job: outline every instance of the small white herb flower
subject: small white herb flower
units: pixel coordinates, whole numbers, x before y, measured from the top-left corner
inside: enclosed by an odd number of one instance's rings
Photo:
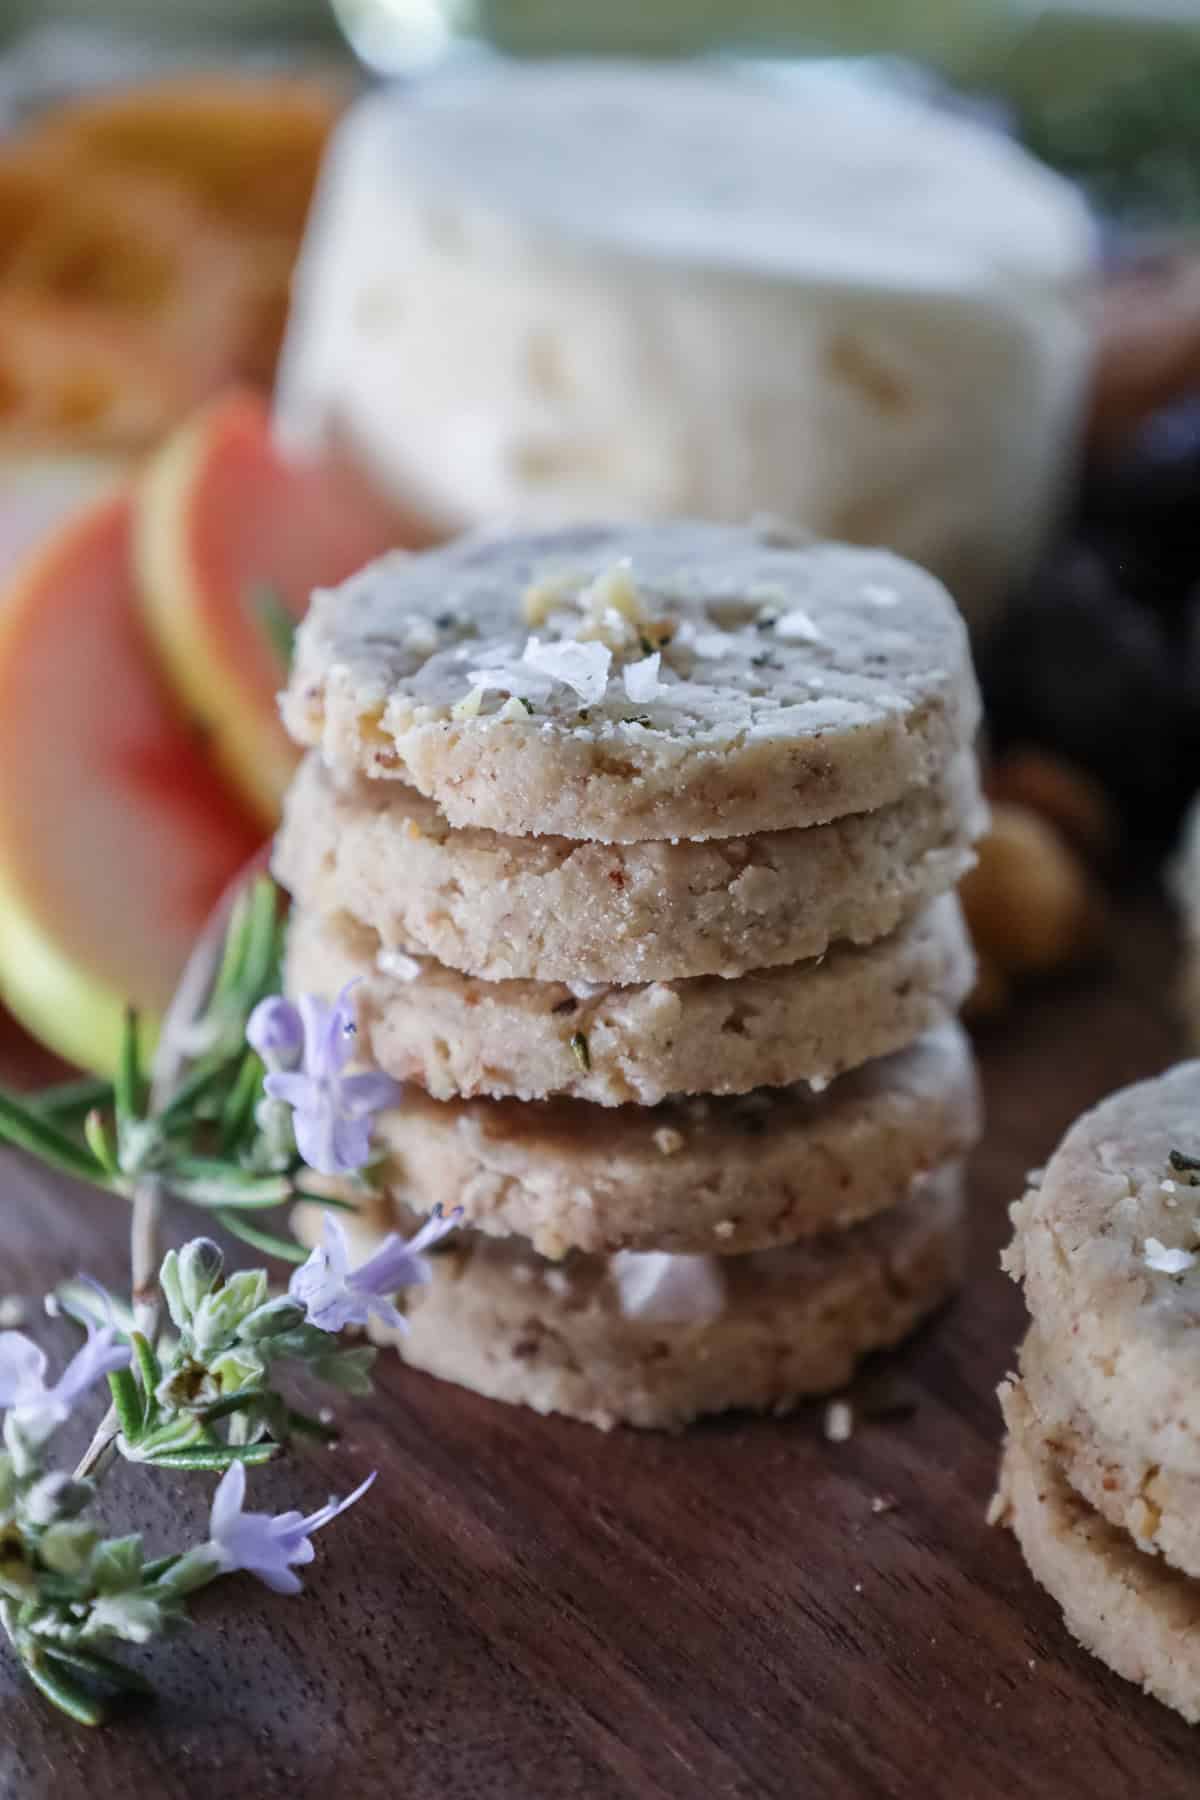
[[[371,1487],[376,1477],[373,1472],[354,1492],[340,1502],[331,1498],[327,1505],[307,1517],[295,1511],[277,1515],[245,1512],[246,1473],[243,1463],[233,1462],[215,1491],[211,1512],[209,1548],[225,1573],[244,1571],[254,1575],[275,1592],[292,1595],[302,1592],[302,1583],[292,1569],[312,1563],[315,1556],[310,1536],[358,1501]]]
[[[404,1287],[428,1284],[432,1272],[423,1252],[452,1230],[462,1215],[459,1209],[445,1219],[439,1206],[411,1240],[392,1233],[357,1271],[349,1268],[349,1246],[343,1227],[330,1212],[323,1213],[323,1242],[293,1275],[289,1287],[290,1296],[305,1307],[308,1325],[336,1334],[349,1325],[365,1325],[373,1315],[390,1328],[405,1331],[408,1322],[394,1304],[394,1295]]]

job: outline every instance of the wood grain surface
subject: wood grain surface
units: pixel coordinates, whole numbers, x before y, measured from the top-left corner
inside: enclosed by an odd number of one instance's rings
[[[379,1469],[376,1490],[320,1543],[304,1600],[279,1599],[245,1581],[204,1599],[194,1629],[156,1655],[161,1703],[94,1734],[65,1723],[19,1682],[0,1651],[0,1793],[8,1800],[144,1795],[147,1800],[403,1795],[408,1800],[872,1799],[1000,1800],[1195,1796],[1200,1790],[1200,1740],[1176,1717],[1114,1677],[1071,1644],[1053,1604],[1032,1585],[1012,1539],[984,1524],[1000,1433],[994,1390],[1023,1327],[1020,1294],[996,1266],[1009,1202],[1078,1112],[1117,1086],[1161,1068],[1180,1052],[1170,993],[1174,950],[1163,914],[1149,906],[1122,918],[1111,968],[1040,997],[979,1040],[991,1118],[975,1167],[973,1274],[964,1296],[890,1363],[916,1400],[910,1416],[861,1421],[848,1444],[825,1442],[819,1406],[780,1421],[721,1420],[677,1439],[593,1430],[504,1408],[387,1363],[373,1401],[353,1404],[342,1445],[252,1478],[260,1505],[311,1504]],[[0,1161],[0,1291],[35,1296],[78,1267],[119,1286],[126,1225],[115,1202],[49,1178],[12,1155]],[[204,1478],[138,1482],[138,1521],[158,1549],[203,1518]],[[30,1053],[10,1035],[0,1058],[9,1077],[34,1074]],[[33,1317],[47,1346],[66,1347],[66,1329]]]

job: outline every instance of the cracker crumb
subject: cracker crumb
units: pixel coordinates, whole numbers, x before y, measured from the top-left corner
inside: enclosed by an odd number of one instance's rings
[[[1143,1496],[1138,1496],[1131,1504],[1128,1515],[1130,1532],[1140,1549],[1151,1551],[1155,1548],[1154,1540],[1161,1521],[1161,1511]]]
[[[580,1001],[591,1000],[609,991],[610,983],[575,981],[566,981],[564,984],[573,998]]]
[[[521,721],[529,717],[533,710],[532,705],[528,702],[515,696],[510,696],[500,708],[497,716],[501,720],[507,722]]]
[[[679,1152],[684,1146],[686,1141],[683,1134],[675,1128],[663,1126],[656,1129],[653,1135],[653,1140],[656,1147],[664,1156],[670,1156]]]
[[[846,1401],[833,1401],[826,1408],[824,1418],[824,1435],[829,1442],[842,1443],[848,1441],[853,1433],[854,1421],[852,1409]]]
[[[485,691],[482,686],[475,686],[461,699],[453,704],[451,714],[454,719],[468,719],[477,717],[480,713]]]
[[[582,579],[579,575],[564,570],[544,575],[529,584],[521,597],[521,612],[526,623],[533,628],[544,624],[552,611],[570,600],[578,590]]]
[[[775,632],[778,637],[789,642],[815,643],[824,641],[824,635],[807,612],[799,608],[794,608],[784,613],[775,623]]]
[[[726,1219],[716,1223],[714,1227],[714,1234],[726,1240],[733,1235],[735,1230],[734,1222]]]
[[[878,1516],[889,1513],[896,1509],[896,1500],[890,1495],[877,1495],[872,1498],[870,1506],[871,1513]]]
[[[392,948],[382,948],[376,955],[376,966],[382,974],[407,983],[415,980],[422,974],[422,964],[418,959],[398,949]]]
[[[580,594],[580,604],[597,616],[612,610],[631,623],[642,624],[647,620],[641,596],[633,578],[631,558],[627,556],[618,559],[614,564],[597,576]]]
[[[575,635],[580,642],[597,641],[617,653],[638,644],[649,618],[632,574],[631,558],[624,557],[594,578],[577,596],[583,619]]]

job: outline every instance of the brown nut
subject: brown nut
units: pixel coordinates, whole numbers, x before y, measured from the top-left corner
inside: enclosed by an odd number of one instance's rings
[[[994,806],[991,828],[978,847],[978,863],[961,882],[960,895],[976,947],[984,964],[993,963],[1001,972],[1015,975],[1039,973],[1067,965],[1094,947],[1098,934],[1100,905],[1082,864],[1051,826],[1027,808],[1004,803]]]
[[[987,772],[985,789],[994,803],[1012,803],[1032,811],[1052,824],[1071,845],[1096,862],[1106,861],[1116,848],[1117,830],[1113,809],[1101,784],[1077,766],[1041,749],[1027,748],[1010,751]]]
[[[1091,414],[1086,431],[1091,449],[1102,452],[1118,449],[1156,409],[1193,390],[1200,376],[1200,257],[1180,254],[1124,270],[1110,278],[1100,296]]]

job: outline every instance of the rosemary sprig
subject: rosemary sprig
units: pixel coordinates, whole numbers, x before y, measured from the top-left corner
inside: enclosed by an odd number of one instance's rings
[[[30,1107],[45,1120],[65,1126],[79,1126],[93,1108],[103,1112],[111,1109],[113,1102],[113,1083],[100,1077],[85,1076],[50,1086],[39,1091],[29,1102]]]
[[[296,1434],[330,1442],[332,1429],[290,1406],[276,1383],[276,1365],[288,1362],[348,1395],[369,1392],[373,1347],[340,1347],[341,1331],[377,1316],[393,1327],[403,1324],[394,1296],[430,1275],[422,1253],[455,1224],[438,1210],[407,1245],[393,1235],[357,1269],[335,1212],[374,1179],[371,1119],[398,1091],[387,1075],[348,1072],[357,1022],[345,993],[333,1007],[311,995],[300,1007],[279,995],[283,921],[278,891],[265,876],[244,887],[204,931],[160,1031],[150,1071],[143,1069],[139,1016],[127,1012],[114,1080],[66,1083],[39,1100],[0,1092],[0,1139],[129,1202],[132,1291],[128,1305],[83,1279],[63,1284],[56,1296],[61,1310],[85,1325],[88,1339],[51,1386],[39,1348],[19,1331],[0,1331],[0,1625],[27,1676],[45,1698],[82,1726],[100,1724],[115,1698],[148,1691],[143,1678],[107,1655],[97,1644],[144,1644],[183,1623],[190,1594],[242,1568],[280,1591],[300,1591],[293,1569],[312,1560],[311,1537],[370,1487],[308,1515],[245,1512],[246,1471],[275,1458]],[[91,1509],[96,1487],[117,1457],[142,1468],[220,1475],[204,1542],[147,1561],[139,1534],[105,1539]],[[283,1292],[271,1293],[266,1269],[227,1271],[221,1247],[202,1236],[159,1259],[157,1226],[167,1194],[203,1210],[230,1234],[299,1267]],[[47,1446],[82,1395],[106,1376],[112,1403],[73,1474],[47,1463]],[[299,1198],[328,1208],[322,1247],[309,1256],[289,1239],[252,1222]]]
[[[142,1192],[142,1207],[155,1210],[165,1196],[223,1216],[276,1209],[299,1198],[302,1164],[283,1117],[263,1100],[264,1063],[246,1043],[246,1026],[256,1006],[280,987],[284,923],[279,891],[269,877],[262,876],[244,886],[201,941],[182,989],[191,1003],[163,1025],[151,1080],[147,1082],[141,1052],[141,1022],[135,1008],[126,1013],[116,1073],[111,1083],[86,1077],[29,1098],[0,1088],[0,1138],[63,1173],[125,1197],[136,1205],[141,1182],[154,1184]],[[248,1241],[292,1261],[296,1246],[281,1232],[263,1233]],[[140,1279],[153,1277],[153,1258]]]

